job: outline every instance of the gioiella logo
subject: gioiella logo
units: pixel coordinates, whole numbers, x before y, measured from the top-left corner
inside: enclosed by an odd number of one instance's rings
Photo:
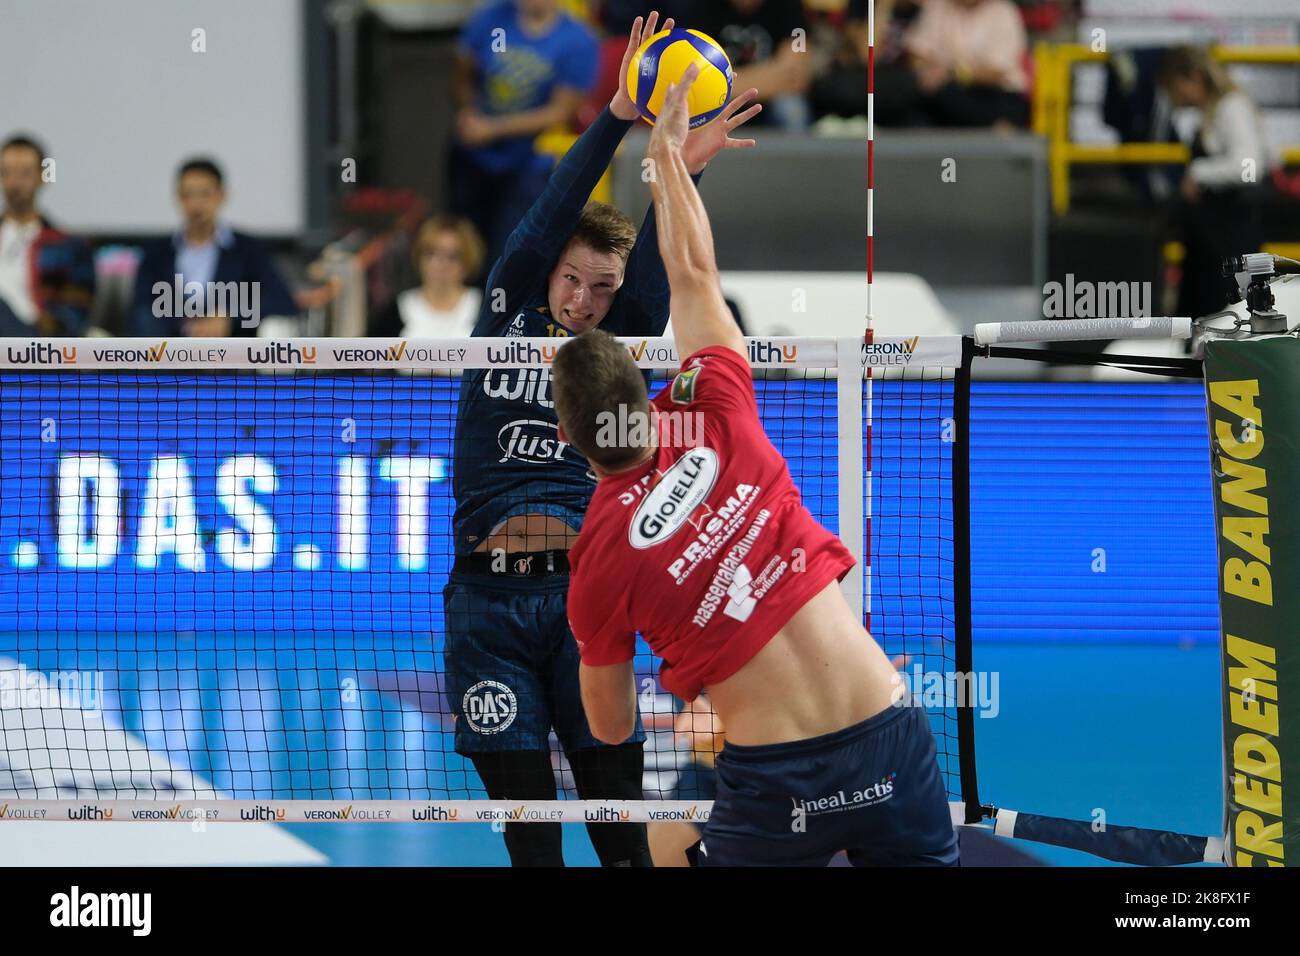
[[[59,367],[77,364],[77,346],[56,346],[48,343],[32,342],[22,347],[7,347],[7,358],[10,365],[27,365],[47,367]]]
[[[705,500],[717,479],[720,469],[718,456],[714,450],[700,446],[681,458],[665,472],[659,482],[644,498],[634,513],[629,528],[629,542],[635,549],[644,550],[668,540],[687,520],[695,509]]]

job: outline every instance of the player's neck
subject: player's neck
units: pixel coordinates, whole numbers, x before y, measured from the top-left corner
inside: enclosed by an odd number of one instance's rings
[[[643,469],[646,464],[652,460],[657,450],[657,442],[643,449],[641,455],[632,463],[626,466],[611,470],[592,463],[592,468],[598,479],[615,478]]]

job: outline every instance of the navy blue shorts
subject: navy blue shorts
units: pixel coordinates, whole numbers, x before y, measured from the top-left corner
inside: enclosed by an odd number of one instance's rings
[[[566,613],[568,575],[521,579],[452,573],[444,590],[445,656],[445,690],[451,712],[455,715],[455,750],[464,755],[488,751],[532,751],[549,749],[549,733],[553,727],[564,751],[604,746],[590,734],[580,696],[578,668],[580,660],[576,642],[570,631]],[[645,741],[639,713],[631,741]]]
[[[854,866],[957,865],[958,845],[936,756],[936,745],[923,707],[896,706],[842,731],[810,739],[767,746],[743,747],[727,743],[717,758],[718,792],[699,847],[698,863],[704,866],[824,866],[842,849]]]

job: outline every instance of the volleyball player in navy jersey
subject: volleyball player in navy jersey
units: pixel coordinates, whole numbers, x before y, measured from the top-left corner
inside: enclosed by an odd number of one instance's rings
[[[456,721],[455,750],[469,757],[493,800],[553,800],[557,790],[548,741],[553,728],[569,761],[579,795],[585,799],[641,799],[644,736],[639,721],[624,741],[607,746],[590,734],[579,697],[577,649],[567,625],[568,550],[577,537],[595,482],[585,457],[558,435],[547,368],[467,370],[460,391],[453,466],[455,563],[444,593],[446,690]],[[557,165],[544,191],[509,238],[489,276],[474,336],[567,338],[598,326],[620,335],[658,336],[667,323],[669,290],[658,248],[655,213],[649,212],[639,233],[619,210],[587,200],[637,115],[626,89],[626,73],[633,53],[656,29],[657,13],[632,27],[615,98]],[[753,144],[727,135],[758,112],[758,106],[742,109],[757,93],[752,89],[736,97],[716,121],[691,134],[684,150],[693,177],[721,149]],[[588,831],[603,866],[649,866],[644,825],[588,823]],[[563,865],[559,824],[506,824],[505,840],[513,865]]]

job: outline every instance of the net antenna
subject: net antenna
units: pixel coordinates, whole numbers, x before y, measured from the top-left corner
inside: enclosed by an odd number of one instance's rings
[[[874,68],[875,0],[868,0],[867,153],[867,269],[865,346],[870,347],[874,340],[874,321],[872,297],[874,278]],[[874,417],[874,379],[872,366],[868,365],[865,371],[865,452],[863,539],[861,562],[865,584],[863,592],[863,619],[866,630],[871,631],[872,582],[873,578],[872,569],[873,469],[872,452]]]

